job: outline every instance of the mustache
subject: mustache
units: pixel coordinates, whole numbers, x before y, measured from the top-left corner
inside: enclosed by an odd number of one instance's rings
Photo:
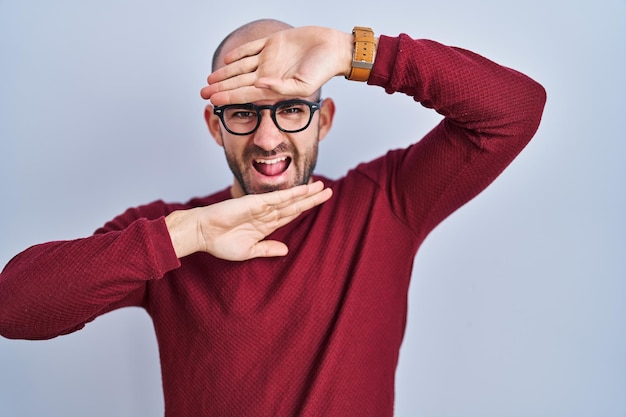
[[[294,154],[293,150],[291,146],[283,142],[269,152],[260,147],[256,145],[252,145],[244,151],[244,157],[253,159],[256,158],[269,158],[277,155],[281,153],[289,153]]]

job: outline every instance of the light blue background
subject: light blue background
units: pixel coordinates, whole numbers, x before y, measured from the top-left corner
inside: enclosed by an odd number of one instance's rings
[[[404,33],[470,49],[534,77],[548,89],[548,102],[540,130],[526,150],[490,188],[439,226],[428,238],[417,257],[410,295],[410,316],[397,377],[396,416],[465,417],[626,417],[626,296],[625,147],[626,1],[619,0],[593,2],[540,0],[513,3],[497,0],[420,2],[414,1],[309,2],[111,1],[58,0],[54,1],[0,0],[0,266],[24,248],[38,242],[83,237],[128,207],[159,199],[178,201],[220,189],[232,181],[222,153],[205,129],[199,92],[209,71],[211,53],[221,39],[236,26],[261,17],[275,17],[297,25],[323,25],[350,31],[355,24],[374,27],[378,35]],[[149,317],[140,309],[126,309],[101,317],[78,333],[43,342],[0,340],[0,416],[160,416],[163,411],[157,348]],[[323,93],[336,99],[338,108],[334,130],[322,144],[318,172],[335,178],[357,163],[416,140],[433,127],[440,117],[400,95],[388,96],[381,89],[336,78]]]

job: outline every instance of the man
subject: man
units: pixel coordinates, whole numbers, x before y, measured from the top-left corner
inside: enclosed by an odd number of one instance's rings
[[[369,28],[356,28],[352,34],[319,27],[293,28],[271,19],[245,24],[226,38],[214,56],[215,69],[201,95],[212,102],[205,111],[209,130],[224,152],[235,179],[232,186],[209,196],[181,204],[153,203],[126,211],[88,238],[33,246],[13,259],[0,276],[0,331],[5,337],[40,339],[73,332],[103,313],[126,306],[143,306],[153,319],[160,352],[166,416],[214,415],[219,416],[389,416],[393,415],[394,376],[405,325],[407,292],[415,253],[429,232],[446,217],[489,185],[531,139],[539,124],[545,100],[544,88],[525,76],[468,51],[406,36],[374,38]],[[331,99],[320,100],[320,87],[337,75],[385,88],[388,93],[402,92],[446,117],[426,136],[410,146],[360,165],[336,181],[313,175],[318,145],[331,128],[335,108]]]

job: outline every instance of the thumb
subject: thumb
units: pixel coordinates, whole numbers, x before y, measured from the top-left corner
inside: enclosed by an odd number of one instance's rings
[[[311,89],[309,85],[297,79],[285,79],[266,77],[262,77],[257,80],[254,85],[257,88],[270,90],[282,96],[307,96],[313,94],[314,90]],[[312,90],[309,95],[309,90]]]
[[[270,89],[280,81],[270,77],[260,77],[254,83],[255,88]]]
[[[251,258],[262,257],[273,257],[284,256],[288,254],[288,249],[287,245],[281,242],[272,240],[264,240],[259,242],[252,248],[251,253]]]

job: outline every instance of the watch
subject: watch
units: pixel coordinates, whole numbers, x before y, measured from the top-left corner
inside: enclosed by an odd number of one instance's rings
[[[373,66],[377,45],[377,41],[371,28],[356,26],[352,31],[354,38],[354,50],[351,70],[349,76],[345,78],[355,81],[360,81],[364,82],[368,80]]]

